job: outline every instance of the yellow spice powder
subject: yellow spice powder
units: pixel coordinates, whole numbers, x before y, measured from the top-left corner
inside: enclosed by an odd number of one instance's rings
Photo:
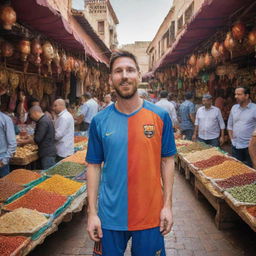
[[[233,176],[252,172],[252,171],[250,168],[243,164],[234,160],[228,160],[219,165],[213,166],[215,167],[208,168],[204,170],[203,171],[206,176],[216,179],[224,179],[229,178]]]
[[[223,155],[223,153],[222,153],[215,148],[209,148],[211,149],[206,149],[199,151],[187,154],[185,157],[190,163],[193,163],[199,161],[208,159],[213,156],[218,155]]]
[[[60,175],[53,175],[52,177],[44,181],[35,187],[43,189],[47,191],[54,192],[63,195],[67,195],[65,196],[71,195],[77,192],[83,185],[84,184],[71,180]]]

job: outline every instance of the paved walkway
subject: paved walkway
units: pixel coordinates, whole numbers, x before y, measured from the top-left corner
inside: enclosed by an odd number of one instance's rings
[[[176,173],[174,192],[174,226],[172,232],[166,236],[166,250],[167,256],[256,256],[256,233],[252,232],[250,228],[242,222],[237,223],[235,228],[224,231],[220,231],[215,227],[214,220],[215,211],[206,200],[197,200],[194,195],[194,192],[191,186],[182,175]],[[93,244],[89,239],[86,233],[86,209],[83,212],[75,215],[71,222],[67,223],[61,224],[58,232],[46,239],[43,245],[37,247],[29,256],[62,256],[66,255],[73,256],[78,255],[87,256],[92,255]],[[127,251],[126,256],[131,255]]]

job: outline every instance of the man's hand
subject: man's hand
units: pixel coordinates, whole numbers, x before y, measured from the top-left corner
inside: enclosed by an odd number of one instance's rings
[[[87,231],[91,239],[96,242],[99,242],[100,240],[103,236],[101,226],[101,222],[99,218],[96,214],[88,214],[88,220]]]
[[[221,136],[219,140],[220,144],[221,147],[225,142],[225,140],[224,136]]]
[[[164,235],[168,234],[171,230],[173,225],[173,219],[172,210],[169,208],[165,207],[163,208],[162,209],[160,215],[160,232]]]

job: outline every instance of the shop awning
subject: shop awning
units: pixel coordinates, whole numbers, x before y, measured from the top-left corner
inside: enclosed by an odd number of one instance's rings
[[[97,55],[91,48],[76,31],[72,28],[68,22],[60,12],[66,8],[66,14],[67,12],[67,1],[58,2],[58,6],[59,10],[53,7],[49,4],[47,0],[28,0],[24,1],[16,0],[12,0],[12,6],[17,13],[18,22],[23,24],[31,29],[44,35],[54,40],[61,45],[64,49],[72,51],[76,53],[86,52],[84,54],[91,56],[97,61],[106,62],[99,57]]]
[[[142,79],[147,79],[155,77],[154,76],[154,71],[150,71],[148,72],[144,74],[143,73]]]
[[[217,30],[227,25],[230,15],[244,7],[248,6],[256,0],[230,0],[226,1],[220,0],[206,0],[201,7],[197,12],[192,18],[189,24],[187,24],[183,31],[177,36],[175,41],[170,48],[156,64],[153,69],[154,70],[161,68],[169,64],[179,63],[185,55],[192,53],[194,49],[204,41],[214,34]]]

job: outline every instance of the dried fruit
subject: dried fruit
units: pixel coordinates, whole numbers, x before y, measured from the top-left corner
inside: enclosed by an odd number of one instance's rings
[[[179,153],[185,154],[194,152],[206,149],[212,147],[208,145],[203,143],[197,142],[195,144],[195,142],[185,147],[181,147],[183,148],[179,149]]]
[[[77,163],[71,162],[62,162],[49,169],[46,173],[48,175],[49,175],[60,174],[58,175],[73,177],[84,171],[85,171],[85,166]],[[84,157],[85,159],[85,156]]]
[[[219,165],[208,168],[204,170],[203,171],[206,176],[216,179],[225,179],[233,176],[242,174],[247,173],[251,173],[252,171],[250,168],[243,164],[234,160],[228,160]]]
[[[22,186],[15,183],[11,181],[7,180],[3,179],[0,179],[0,201],[4,201],[14,194],[22,190],[23,188]]]
[[[4,215],[0,217],[0,233],[9,234],[28,233],[32,231],[37,231],[37,230],[48,222],[47,218],[42,214],[35,210],[28,209],[24,208],[19,208],[11,212],[7,213]]]
[[[35,172],[29,170],[23,169],[18,169],[14,170],[9,174],[2,179],[7,180],[8,180],[20,185],[23,185],[33,181],[41,177],[41,175]]]
[[[4,206],[4,209],[9,210],[14,210],[21,207],[30,209],[34,209],[42,213],[51,214],[53,213],[65,203],[67,199],[67,197],[53,192],[46,191],[42,189],[36,188],[34,188],[28,192],[23,196],[19,198],[13,202]]]
[[[248,203],[256,204],[256,184],[249,184],[251,185],[247,185],[239,187],[234,187],[227,190],[235,199],[241,202]]]
[[[77,192],[83,185],[81,183],[71,180],[60,175],[53,175],[52,177],[44,181],[37,186],[35,187],[39,188],[44,189],[44,190],[54,192],[63,195],[71,195]]]

